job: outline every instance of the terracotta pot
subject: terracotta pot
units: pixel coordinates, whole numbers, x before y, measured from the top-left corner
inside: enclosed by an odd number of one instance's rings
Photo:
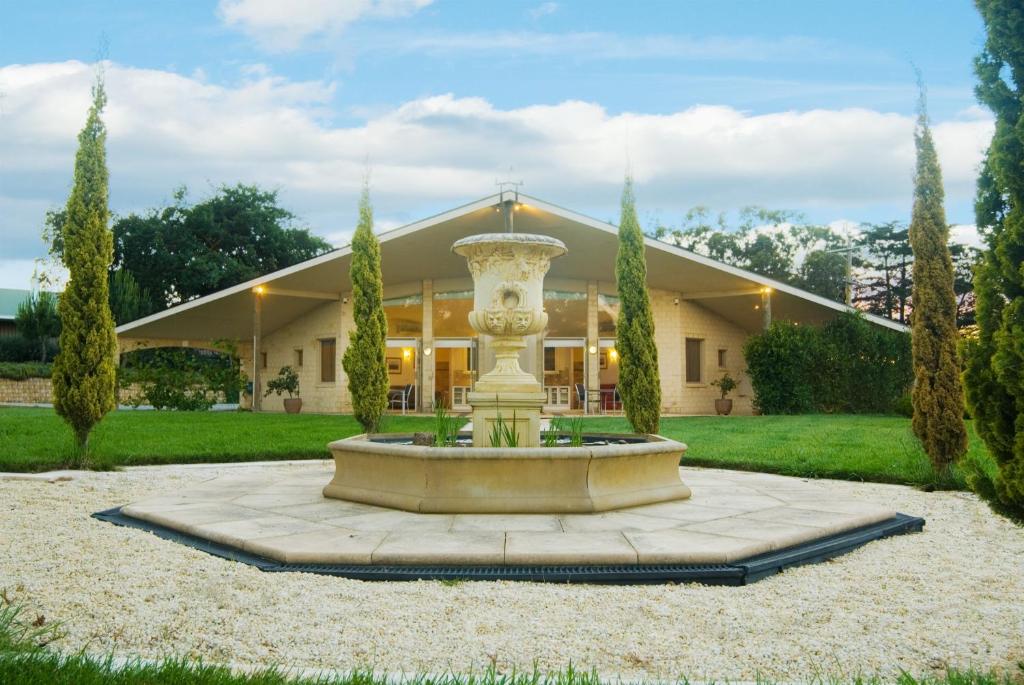
[[[733,406],[733,400],[729,399],[715,399],[715,410],[718,415],[727,415],[731,413]]]
[[[289,414],[297,414],[300,412],[302,405],[302,399],[298,396],[293,398],[286,398],[283,400],[285,412]]]

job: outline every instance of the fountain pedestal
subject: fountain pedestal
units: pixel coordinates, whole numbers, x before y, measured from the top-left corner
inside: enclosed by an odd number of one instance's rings
[[[530,234],[500,233],[476,235],[456,242],[451,249],[465,258],[474,281],[474,308],[469,315],[469,324],[481,335],[491,336],[488,344],[495,352],[495,368],[479,378],[468,398],[472,408],[473,444],[477,447],[507,446],[507,440],[492,438],[496,424],[501,423],[514,431],[519,447],[537,447],[540,443],[540,415],[545,399],[543,388],[534,376],[522,370],[519,363],[519,352],[526,347],[525,337],[543,331],[547,323],[547,315],[543,308],[543,280],[552,259],[566,253],[563,242],[550,237]]]

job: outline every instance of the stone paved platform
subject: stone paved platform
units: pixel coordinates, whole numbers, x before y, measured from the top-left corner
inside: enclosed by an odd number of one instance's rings
[[[419,514],[324,498],[320,491],[330,479],[334,466],[315,464],[282,478],[279,474],[223,476],[191,489],[138,501],[122,508],[122,514],[289,564],[445,565],[499,565],[706,564],[728,563],[826,537],[895,517],[895,511],[859,501],[839,499],[812,481],[762,474],[681,468],[682,479],[693,489],[689,500],[629,508],[600,514],[540,515],[475,514],[471,515]]]

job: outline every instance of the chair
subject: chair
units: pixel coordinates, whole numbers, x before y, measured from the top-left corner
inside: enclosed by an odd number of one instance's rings
[[[581,383],[575,383],[574,386],[576,396],[579,404],[586,414],[587,411],[587,395],[585,385]]]
[[[409,384],[399,390],[393,390],[388,393],[388,403],[389,409],[401,409],[404,415],[408,409],[413,407],[413,396],[415,385]]]

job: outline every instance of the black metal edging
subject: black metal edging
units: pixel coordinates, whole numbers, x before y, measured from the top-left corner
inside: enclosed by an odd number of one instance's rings
[[[773,552],[726,564],[686,565],[624,565],[488,566],[292,564],[279,562],[229,546],[125,515],[117,507],[92,514],[94,518],[117,525],[148,531],[159,537],[200,550],[218,557],[251,565],[265,572],[304,572],[370,581],[435,580],[511,580],[537,582],[610,584],[642,584],[695,582],[710,585],[746,585],[795,566],[820,562],[844,554],[873,540],[923,530],[925,519],[899,514],[891,519]]]

